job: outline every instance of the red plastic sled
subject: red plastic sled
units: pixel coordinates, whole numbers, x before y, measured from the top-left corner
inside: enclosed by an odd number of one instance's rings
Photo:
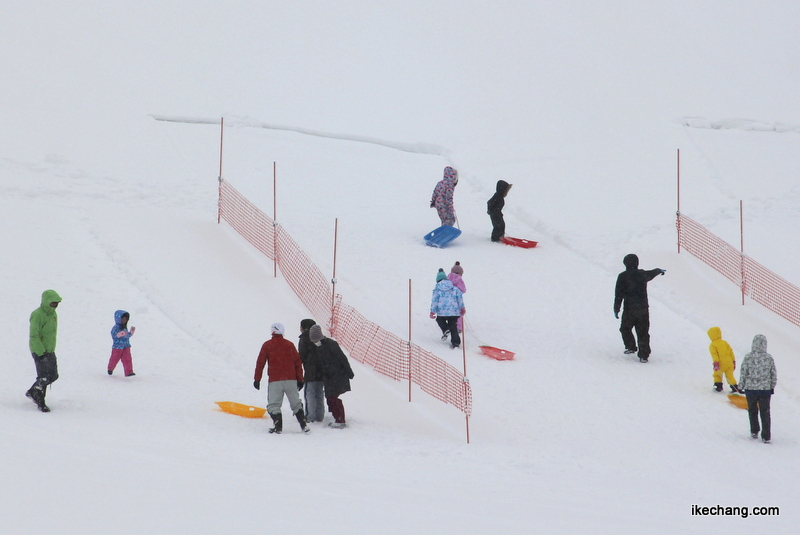
[[[494,347],[490,346],[482,345],[480,348],[484,355],[494,359],[503,361],[508,360],[514,360],[515,353]]]
[[[533,248],[537,246],[539,242],[523,239],[504,236],[500,241],[507,245],[519,247],[524,248]]]

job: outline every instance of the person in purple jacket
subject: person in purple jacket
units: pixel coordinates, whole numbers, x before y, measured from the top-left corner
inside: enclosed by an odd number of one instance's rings
[[[130,316],[129,312],[122,310],[117,310],[114,315],[115,320],[115,324],[110,333],[112,338],[112,350],[107,369],[108,375],[112,375],[114,370],[119,362],[122,361],[124,373],[126,377],[135,376],[132,364],[130,337],[135,333],[135,327],[131,327],[129,331],[127,326]]]
[[[454,226],[456,222],[456,217],[453,202],[454,189],[458,182],[458,171],[448,165],[444,170],[443,175],[443,179],[438,182],[433,192],[430,207],[436,209],[441,222],[442,226]]]

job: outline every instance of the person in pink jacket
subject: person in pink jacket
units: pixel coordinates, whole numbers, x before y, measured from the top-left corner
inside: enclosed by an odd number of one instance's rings
[[[462,294],[467,292],[462,276],[463,276],[463,269],[461,266],[459,261],[456,261],[454,266],[451,269],[447,277],[455,287],[461,290]],[[463,333],[463,313],[458,317],[457,326],[459,333]]]

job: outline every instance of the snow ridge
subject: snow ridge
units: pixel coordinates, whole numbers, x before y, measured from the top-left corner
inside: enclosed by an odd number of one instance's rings
[[[744,119],[725,119],[714,121],[701,117],[685,117],[678,120],[681,125],[687,127],[704,129],[727,130],[737,130],[767,132],[776,132],[780,133],[791,132],[800,133],[800,125],[795,125],[784,123],[774,122],[772,123],[763,121]]]
[[[225,122],[230,126],[240,126],[273,130],[288,131],[318,137],[378,145],[405,152],[429,155],[447,156],[450,151],[436,144],[422,142],[412,143],[389,141],[371,137],[318,131],[300,127],[277,125],[266,123],[261,123],[244,119],[230,119]],[[219,124],[220,120],[216,119],[185,117],[171,117],[151,114],[152,118],[158,121],[192,124]]]

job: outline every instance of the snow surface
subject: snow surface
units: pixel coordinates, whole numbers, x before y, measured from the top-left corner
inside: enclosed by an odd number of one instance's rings
[[[797,258],[800,151],[798,3],[669,2],[372,2],[345,0],[338,2],[16,2],[4,7],[0,24],[0,182],[3,379],[0,383],[0,532],[216,534],[320,531],[326,533],[728,533],[737,529],[793,534],[799,522],[800,329],[751,302],[742,307],[736,287],[688,254],[675,254],[676,149],[681,148],[682,211],[736,246],[739,242],[739,199],[744,202],[745,252],[792,283],[800,284]],[[467,446],[464,415],[416,390],[408,404],[406,388],[354,362],[353,391],[343,396],[351,427],[340,432],[317,424],[307,437],[289,423],[283,436],[267,435],[268,422],[221,414],[212,402],[226,399],[263,406],[266,394],[251,387],[255,358],[272,322],[284,322],[293,338],[307,312],[268,262],[216,217],[220,116],[226,118],[223,176],[271,215],[273,161],[278,175],[278,220],[326,274],[333,272],[333,221],[338,217],[337,291],[367,317],[403,337],[408,332],[408,280],[412,280],[413,340],[460,368],[462,356],[443,345],[426,313],[436,270],[461,260],[467,289],[467,367],[475,401]],[[717,324],[741,360],[757,332],[766,335],[780,375],[772,407],[774,444],[750,440],[746,414],[713,392],[706,329]],[[646,366],[624,354],[612,308],[614,280],[628,252],[637,252],[644,267],[668,270],[650,284],[653,356]],[[27,346],[27,317],[48,287],[61,293],[58,351],[60,378],[47,397],[53,412],[41,415],[23,394],[35,377]],[[445,164],[459,168],[456,207],[463,235],[446,249],[425,248],[420,237],[439,224],[427,202]],[[508,234],[540,241],[538,249],[524,250],[490,244],[485,204],[499,178],[515,184],[505,207]],[[135,378],[105,375],[114,311],[130,310]],[[780,507],[780,516],[692,516],[693,506]],[[480,342],[515,351],[516,361],[494,362],[475,351]]]

